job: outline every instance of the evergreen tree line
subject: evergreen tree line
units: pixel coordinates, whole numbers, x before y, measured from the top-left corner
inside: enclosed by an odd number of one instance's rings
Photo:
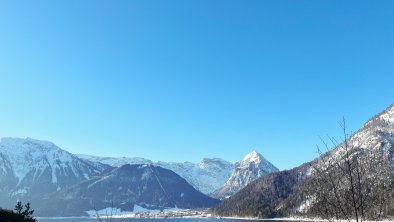
[[[33,216],[34,210],[31,209],[30,203],[26,203],[24,206],[19,200],[16,205],[14,210],[2,209],[0,207],[0,222],[36,222],[36,220]]]

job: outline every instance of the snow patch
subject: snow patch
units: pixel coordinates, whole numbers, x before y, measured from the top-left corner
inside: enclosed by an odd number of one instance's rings
[[[158,213],[161,211],[159,210],[154,210],[145,208],[139,205],[135,204],[134,206],[134,210],[132,211],[123,211],[119,208],[107,208],[99,210],[93,210],[85,211],[89,216],[90,217],[96,217],[97,215],[102,216],[107,216],[122,215],[124,216],[129,215],[131,216],[137,213]],[[163,212],[170,212],[180,210],[182,209],[175,207],[177,208],[168,208],[163,210]]]

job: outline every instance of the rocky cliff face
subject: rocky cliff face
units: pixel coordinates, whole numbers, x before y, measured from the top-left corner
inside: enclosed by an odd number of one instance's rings
[[[80,159],[74,155],[63,150],[50,142],[36,140],[28,138],[27,139],[11,138],[3,138],[0,143],[0,187],[1,193],[0,198],[4,204],[3,206],[14,205],[17,199],[29,199],[39,197],[48,193],[57,191],[75,184],[84,180],[90,179],[97,176],[110,167],[105,165]]]
[[[250,183],[259,178],[273,172],[277,172],[279,170],[275,166],[265,159],[262,155],[255,151],[253,151],[245,156],[242,160],[237,163],[230,177],[223,186],[214,192],[213,196],[222,199],[227,198],[231,196],[246,186]]]

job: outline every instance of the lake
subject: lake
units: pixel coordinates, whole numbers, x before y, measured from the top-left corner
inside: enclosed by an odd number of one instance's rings
[[[245,222],[245,220],[229,219],[210,219],[194,218],[182,219],[176,218],[178,219],[113,219],[112,222],[165,222]],[[38,222],[99,222],[99,220],[98,219],[90,218],[55,218],[53,219],[38,219]],[[261,222],[266,221],[264,220],[251,220],[247,222]],[[272,222],[276,220],[265,220],[270,222]],[[106,220],[102,218],[102,222],[106,222]],[[281,220],[279,221],[283,222],[285,221]],[[293,222],[291,221],[286,221],[289,222]]]

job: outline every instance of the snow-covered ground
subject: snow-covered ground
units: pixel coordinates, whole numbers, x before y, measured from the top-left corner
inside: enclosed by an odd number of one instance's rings
[[[97,210],[90,210],[85,212],[91,217],[94,217],[98,215],[109,216],[113,215],[114,216],[123,216],[130,215],[128,216],[134,215],[137,213],[157,213],[161,211],[157,210],[154,210],[148,209],[138,205],[134,205],[134,209],[132,212],[128,211],[122,211],[121,209],[117,208],[108,208]],[[177,208],[168,208],[170,209],[165,209],[162,211],[167,212],[180,210]]]

